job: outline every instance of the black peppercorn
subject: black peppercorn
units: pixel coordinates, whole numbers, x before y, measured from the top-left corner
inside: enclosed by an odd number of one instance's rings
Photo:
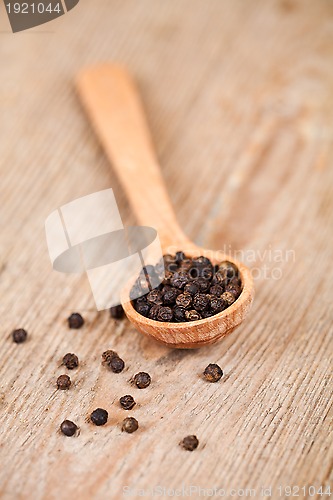
[[[188,436],[187,436],[179,443],[185,450],[192,451],[196,449],[198,447],[199,443],[199,442],[196,436],[194,435],[190,435]]]
[[[145,372],[140,372],[135,375],[133,380],[134,380],[135,385],[140,389],[141,389],[145,388],[149,386],[151,382],[151,378],[149,374]]]
[[[97,408],[91,413],[90,418],[93,423],[97,426],[101,426],[106,424],[108,419],[108,413],[105,409],[99,408]]]
[[[225,301],[221,298],[217,297],[212,297],[210,301],[210,310],[214,313],[212,314],[216,314],[224,310],[226,306],[226,305]]]
[[[63,364],[70,370],[75,368],[78,367],[79,363],[78,357],[75,354],[71,353],[67,353],[63,358]]]
[[[149,319],[155,320],[156,321],[158,320],[158,316],[161,306],[159,305],[153,305],[150,310],[148,315]]]
[[[135,308],[138,313],[146,317],[149,315],[150,307],[151,306],[147,303],[143,303],[145,302],[140,303],[136,302],[135,304]]]
[[[65,375],[60,375],[57,380],[57,388],[63,390],[68,390],[71,385],[71,380],[69,376],[64,374]]]
[[[230,292],[224,292],[221,297],[226,303],[229,306],[235,302],[235,295]]]
[[[124,314],[124,311],[122,305],[118,305],[110,308],[110,316],[115,319],[119,319],[123,318]]]
[[[169,307],[165,306],[160,308],[157,319],[158,319],[158,321],[168,322],[172,321],[173,315],[172,309]]]
[[[216,272],[212,278],[212,284],[215,285],[225,286],[227,283],[227,278],[219,272]]]
[[[176,272],[170,280],[170,284],[175,287],[181,289],[183,289],[188,282],[188,278],[185,273],[181,272],[177,273]]]
[[[223,274],[228,278],[231,278],[238,277],[239,272],[237,267],[232,263],[228,261],[224,261],[220,263],[219,268],[219,272]]]
[[[214,295],[218,297],[222,297],[221,296],[224,291],[223,287],[220,285],[216,284],[216,285],[211,286],[209,291],[211,295]]]
[[[102,362],[107,364],[108,363],[110,362],[112,358],[117,357],[119,357],[117,353],[118,352],[116,352],[112,350],[108,350],[104,352],[103,351],[102,358]]]
[[[207,292],[210,287],[210,281],[205,279],[205,278],[200,277],[196,279],[195,282],[200,288],[200,291],[203,292]]]
[[[124,361],[120,358],[115,356],[111,359],[110,360],[108,363],[109,368],[115,373],[119,373],[124,369],[125,365]]]
[[[12,334],[13,342],[17,343],[18,344],[25,342],[27,338],[27,331],[24,329],[20,328],[13,331]]]
[[[80,313],[73,313],[69,316],[68,321],[69,328],[74,329],[78,329],[82,327],[84,323],[84,320]]]
[[[236,300],[238,298],[241,292],[241,288],[239,286],[231,284],[227,284],[225,288],[225,292],[229,292],[233,294]]]
[[[102,363],[107,365],[114,373],[119,373],[124,369],[125,365],[124,361],[120,358],[116,352],[112,350],[106,350],[102,355]]]
[[[208,295],[200,293],[199,293],[194,296],[194,297],[193,303],[194,309],[200,312],[205,310],[209,308],[210,302],[210,298]]]
[[[195,310],[186,311],[188,310],[185,311],[185,316],[188,321],[194,321],[198,320],[202,318],[200,314]]]
[[[176,305],[185,309],[190,309],[192,305],[192,296],[189,292],[185,292],[177,296],[176,303]]]
[[[174,304],[178,295],[179,295],[180,290],[173,287],[169,287],[163,294],[163,304],[168,306]]]
[[[131,395],[126,395],[122,397],[121,397],[119,401],[122,408],[126,410],[130,410],[134,407],[136,403],[134,399]]]
[[[76,424],[69,420],[64,420],[60,426],[60,429],[63,434],[70,437],[74,435],[76,432],[78,428]]]
[[[216,382],[220,380],[223,375],[223,372],[219,365],[215,364],[209,364],[205,369],[203,373],[206,380],[210,382]]]
[[[184,308],[177,306],[175,306],[173,310],[174,318],[176,322],[182,322],[186,321],[186,317],[185,314],[186,310]]]
[[[147,298],[148,302],[155,305],[162,305],[163,303],[163,297],[161,291],[155,289],[148,293]]]
[[[123,420],[122,427],[122,431],[124,431],[128,433],[132,433],[135,432],[138,428],[139,427],[138,422],[134,417],[128,417]]]

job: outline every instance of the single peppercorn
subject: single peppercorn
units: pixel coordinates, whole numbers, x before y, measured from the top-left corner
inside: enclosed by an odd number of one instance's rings
[[[209,364],[205,369],[203,373],[205,379],[210,382],[216,382],[220,380],[223,375],[223,371],[222,370],[217,364]]]
[[[185,311],[185,316],[188,321],[193,321],[200,320],[202,318],[200,314],[195,310],[186,311],[188,310]]]
[[[149,386],[151,382],[151,378],[149,374],[145,372],[140,372],[135,375],[133,380],[134,380],[135,385],[140,389],[141,389],[145,388]]]
[[[193,300],[192,296],[189,292],[185,292],[177,296],[176,303],[176,305],[185,309],[190,309],[192,305],[192,300]]]
[[[99,408],[97,408],[91,413],[90,418],[93,423],[97,426],[101,426],[106,424],[108,419],[108,413],[105,409]]]
[[[147,298],[148,302],[155,305],[162,305],[163,303],[163,297],[161,291],[155,289],[148,293]]]
[[[221,298],[217,297],[212,297],[210,301],[210,311],[214,313],[212,314],[216,314],[224,310],[226,306],[226,305],[225,301]]]
[[[211,286],[209,291],[211,295],[214,295],[218,297],[222,297],[221,296],[224,291],[223,287],[220,285],[216,284],[216,285]]]
[[[200,277],[196,279],[195,282],[199,287],[201,292],[207,292],[210,287],[210,281],[205,279],[205,278]]]
[[[183,308],[178,306],[175,306],[173,310],[174,318],[175,321],[178,322],[182,322],[186,321],[186,317],[185,312],[187,311]]]
[[[122,372],[125,366],[125,365],[124,361],[120,358],[116,356],[114,356],[114,357],[110,359],[108,363],[107,363],[109,368],[115,373],[119,373]]]
[[[12,334],[13,342],[17,343],[18,344],[25,342],[27,338],[27,331],[24,329],[20,328],[13,331]]]
[[[163,304],[167,306],[173,305],[176,301],[177,297],[179,294],[180,290],[173,287],[169,287],[163,294]]]
[[[70,370],[78,367],[79,363],[78,357],[75,354],[71,353],[67,353],[63,358],[63,364]]]
[[[69,316],[68,321],[69,328],[74,329],[78,329],[82,327],[84,323],[84,320],[80,313],[73,313]]]
[[[124,315],[124,311],[122,305],[118,305],[110,308],[110,316],[115,319],[122,319]]]
[[[150,307],[150,305],[149,304],[144,302],[140,303],[136,302],[135,307],[136,311],[140,314],[146,317],[149,315]]]
[[[209,308],[210,302],[210,298],[208,295],[200,293],[199,293],[195,295],[193,301],[193,306],[195,310],[200,312],[205,310]]]
[[[78,428],[76,424],[69,420],[64,420],[60,426],[60,429],[63,434],[70,437],[74,435],[76,432]]]
[[[138,428],[139,427],[138,422],[134,417],[128,417],[123,420],[122,427],[122,431],[124,431],[128,433],[132,433],[135,432]]]
[[[196,436],[194,435],[190,435],[188,436],[187,436],[179,443],[185,450],[192,451],[196,449],[198,447],[199,443],[199,442]]]
[[[136,403],[134,399],[131,395],[126,395],[122,397],[121,397],[119,401],[122,408],[126,410],[131,410],[136,404]]]
[[[170,322],[171,321],[173,317],[173,313],[171,308],[166,306],[165,307],[161,307],[160,309],[157,317],[158,321]]]
[[[224,261],[220,263],[219,268],[219,272],[223,274],[228,278],[231,278],[238,277],[239,273],[237,266],[229,261]]]
[[[158,320],[158,316],[161,306],[159,305],[153,305],[150,310],[148,315],[149,319],[157,321]]]
[[[221,297],[226,303],[229,306],[235,302],[235,295],[230,292],[224,292]]]
[[[173,277],[170,280],[170,284],[175,287],[181,289],[183,289],[188,282],[188,279],[187,275],[183,272],[178,272],[180,273],[175,273]]]
[[[69,376],[64,374],[65,375],[60,375],[57,380],[57,388],[62,390],[66,390],[70,388],[71,384],[71,380]]]

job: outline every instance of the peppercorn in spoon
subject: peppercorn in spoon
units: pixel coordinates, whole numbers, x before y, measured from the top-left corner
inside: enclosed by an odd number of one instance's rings
[[[186,322],[176,322],[158,321],[148,318],[137,312],[129,298],[130,290],[133,283],[122,293],[122,304],[128,318],[141,332],[171,347],[180,348],[195,348],[215,342],[233,331],[244,319],[250,308],[254,294],[252,277],[246,266],[229,256],[216,252],[198,247],[185,236],[178,224],[167,193],[154,151],[139,95],[132,80],[124,69],[116,65],[105,64],[87,69],[78,76],[77,83],[79,95],[110,160],[120,180],[139,222],[143,225],[151,226],[157,230],[164,255],[181,251],[189,258],[208,257],[214,266],[222,261],[228,261],[237,268],[242,287],[242,291],[236,301],[221,312],[205,318]]]

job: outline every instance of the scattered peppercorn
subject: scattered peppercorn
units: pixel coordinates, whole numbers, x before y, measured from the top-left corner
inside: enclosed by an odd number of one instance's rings
[[[135,432],[138,428],[139,427],[138,422],[134,417],[128,417],[123,420],[122,427],[122,431],[124,431],[128,433],[132,433]]]
[[[198,447],[199,443],[199,442],[196,436],[194,435],[190,435],[188,436],[187,436],[179,443],[185,450],[192,451],[196,449]]]
[[[118,357],[114,357],[109,361],[108,365],[111,370],[115,373],[119,373],[124,369],[125,365],[124,361],[120,358]]]
[[[73,436],[76,432],[78,428],[76,424],[69,420],[64,420],[66,421],[63,421],[60,427],[61,432],[65,435],[71,437],[69,436]]]
[[[102,353],[102,363],[106,365],[115,373],[119,373],[124,369],[125,365],[124,361],[120,358],[116,352],[112,350],[108,350]]]
[[[13,331],[12,334],[13,342],[17,343],[18,344],[25,342],[27,338],[27,331],[24,329],[20,328]]]
[[[141,389],[145,388],[149,386],[151,382],[151,378],[149,374],[145,372],[138,372],[134,377],[134,382],[136,386],[140,389]]]
[[[82,327],[84,323],[84,320],[80,313],[73,313],[69,316],[68,321],[69,328],[74,329],[78,329]]]
[[[206,380],[210,382],[216,382],[220,380],[223,375],[223,372],[219,365],[215,364],[209,364],[205,369],[203,373]]]
[[[119,401],[122,408],[126,410],[130,410],[134,407],[136,403],[134,399],[131,395],[126,395],[122,397],[121,397]]]
[[[124,315],[124,311],[122,305],[118,305],[110,308],[110,316],[115,319],[122,319]]]
[[[101,426],[106,424],[108,419],[108,413],[105,409],[99,408],[97,408],[91,413],[90,418],[93,423],[97,426]]]
[[[104,352],[103,351],[102,358],[102,362],[107,363],[109,363],[112,358],[115,357],[119,357],[117,353],[118,352],[116,352],[112,350],[108,350]]]
[[[160,276],[161,284],[151,291],[142,282],[146,275],[142,270],[131,291],[130,295],[134,307],[137,312],[153,321],[170,322],[181,322],[201,320],[219,314],[235,302],[242,291],[242,285],[238,269],[232,262],[224,261],[214,265],[207,257],[201,256],[192,259],[186,256],[181,250],[174,255],[165,254],[155,266],[146,266],[145,270],[149,269],[149,275]]]
[[[57,380],[57,388],[63,390],[68,390],[71,385],[71,380],[69,376],[64,374],[65,375],[60,375]]]
[[[63,358],[63,364],[70,370],[78,367],[79,363],[78,357],[75,354],[71,353],[67,353]]]

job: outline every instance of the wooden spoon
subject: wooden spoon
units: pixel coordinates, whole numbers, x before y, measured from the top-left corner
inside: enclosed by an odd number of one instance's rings
[[[143,109],[136,87],[126,71],[117,65],[104,64],[96,67],[89,68],[80,73],[77,79],[77,86],[81,99],[110,160],[120,180],[140,224],[154,227],[158,232],[164,254],[182,250],[190,257],[202,255],[209,257],[213,264],[226,260],[232,262],[238,267],[243,287],[241,294],[233,304],[221,313],[206,319],[183,323],[159,322],[151,320],[137,313],[128,298],[128,290],[123,291],[122,302],[126,315],[138,330],[171,347],[180,348],[194,348],[215,342],[233,331],[243,320],[250,308],[254,294],[253,281],[249,270],[241,263],[230,257],[214,251],[199,248],[186,237],[179,226],[170,202],[153,148]]]

